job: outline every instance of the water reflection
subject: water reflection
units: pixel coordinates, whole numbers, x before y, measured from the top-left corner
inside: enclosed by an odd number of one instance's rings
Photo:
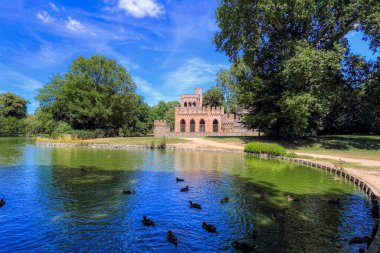
[[[23,251],[50,252],[174,252],[232,252],[231,242],[236,239],[249,236],[255,226],[258,232],[258,252],[357,252],[359,246],[349,245],[347,241],[350,237],[358,235],[369,235],[373,221],[370,217],[370,209],[362,194],[346,183],[331,180],[331,175],[315,170],[277,161],[265,160],[233,154],[198,152],[129,151],[84,149],[56,149],[28,146],[13,164],[2,165],[7,170],[0,170],[0,197],[7,198],[7,203],[0,211],[0,236],[4,242],[0,251],[11,252]],[[166,232],[171,229],[179,239],[178,249],[166,241]],[[209,234],[200,227],[203,221],[215,225],[220,234]],[[157,226],[153,228],[142,226],[141,221],[143,214],[156,221]],[[327,199],[338,196],[343,200],[340,206],[328,204]],[[188,200],[202,204],[202,210],[188,209]],[[288,203],[285,197],[289,194],[297,195],[302,201]],[[133,189],[137,192],[132,195],[122,195],[123,189]],[[222,205],[218,201],[227,195],[230,199],[229,203]],[[191,186],[189,193],[181,193],[179,189],[187,185]],[[176,184],[175,177],[185,178],[185,182]],[[272,214],[278,218],[273,221]]]

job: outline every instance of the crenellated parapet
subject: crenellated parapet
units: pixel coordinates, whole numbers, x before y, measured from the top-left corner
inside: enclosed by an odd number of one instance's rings
[[[178,111],[178,116],[188,116],[192,115],[207,116],[222,116],[224,113],[224,107],[211,107],[207,106],[209,107],[180,107],[175,109]]]
[[[166,120],[154,120],[154,127],[166,127],[167,125],[167,124]]]

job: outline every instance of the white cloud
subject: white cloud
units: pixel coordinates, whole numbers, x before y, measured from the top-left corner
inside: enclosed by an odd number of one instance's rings
[[[142,18],[147,16],[152,17],[154,18],[159,17],[165,14],[165,11],[163,6],[156,2],[156,0],[119,0],[118,4],[118,8],[126,12],[126,14],[130,15],[136,18]]]
[[[44,85],[40,82],[21,73],[9,68],[4,65],[0,63],[0,82],[1,88],[5,88],[15,86],[25,91],[32,92],[36,91]],[[10,79],[12,83],[9,83]],[[4,84],[7,83],[7,86]]]
[[[150,83],[143,79],[139,77],[135,77],[133,78],[136,84],[138,93],[142,94],[146,99],[144,100],[148,100],[148,104],[151,106],[158,103],[160,101],[162,101],[170,99],[169,97],[165,95],[160,91],[153,87]]]
[[[61,11],[60,10],[54,3],[50,2],[49,3],[49,4],[52,10],[57,12]]]
[[[68,15],[68,20],[66,25],[67,29],[78,32],[79,31],[80,31],[84,30],[84,26],[82,25],[80,21],[76,20],[69,16]]]
[[[177,70],[167,73],[164,78],[165,80],[166,89],[170,90],[178,95],[191,90],[195,87],[202,87],[209,86],[215,83],[216,75],[221,68],[225,68],[229,67],[224,65],[218,64],[213,64],[206,62],[202,59],[198,58],[193,58],[188,60],[181,66]]]
[[[54,18],[51,17],[48,13],[49,12],[43,11],[41,13],[40,11],[37,15],[37,17],[42,23],[46,24],[54,22]]]

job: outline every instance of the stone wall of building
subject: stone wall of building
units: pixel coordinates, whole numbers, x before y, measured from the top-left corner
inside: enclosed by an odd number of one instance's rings
[[[166,120],[155,120],[154,123],[154,128],[153,132],[155,137],[163,137],[170,136],[170,128],[167,124]]]

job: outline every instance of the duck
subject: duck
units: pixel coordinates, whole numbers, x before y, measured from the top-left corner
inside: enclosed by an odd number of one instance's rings
[[[287,197],[287,200],[288,202],[299,201],[300,199],[296,197],[289,195],[285,196]]]
[[[155,224],[152,220],[148,219],[147,218],[144,214],[142,222],[144,225],[145,226],[155,226]]]
[[[227,197],[225,197],[221,199],[220,202],[222,204],[229,202],[229,198]]]
[[[176,246],[178,245],[178,241],[176,236],[173,234],[171,230],[169,230],[168,233],[167,237],[168,241],[175,245]]]
[[[277,220],[278,219],[278,215],[277,214],[272,212],[271,215],[271,219],[273,220]]]
[[[176,177],[176,182],[184,182],[186,180]]]
[[[237,249],[239,249],[243,251],[251,251],[256,249],[257,247],[257,246],[254,242],[240,241],[233,241],[232,246]]]
[[[2,199],[0,201],[0,208],[4,206],[5,205],[5,201],[6,200]]]
[[[208,224],[205,222],[202,223],[202,228],[206,230],[208,232],[213,233],[217,233],[216,227],[210,224]]]
[[[329,199],[328,202],[329,204],[338,205],[340,204],[340,198],[336,198],[338,199]]]
[[[131,190],[123,190],[122,194],[123,193],[125,195],[130,195],[135,193],[135,191]]]
[[[197,203],[193,203],[192,201],[189,201],[190,206],[189,204],[189,206],[190,208],[201,209],[201,205]]]
[[[189,190],[189,186],[187,186],[185,187],[180,189],[180,192],[188,192]]]

